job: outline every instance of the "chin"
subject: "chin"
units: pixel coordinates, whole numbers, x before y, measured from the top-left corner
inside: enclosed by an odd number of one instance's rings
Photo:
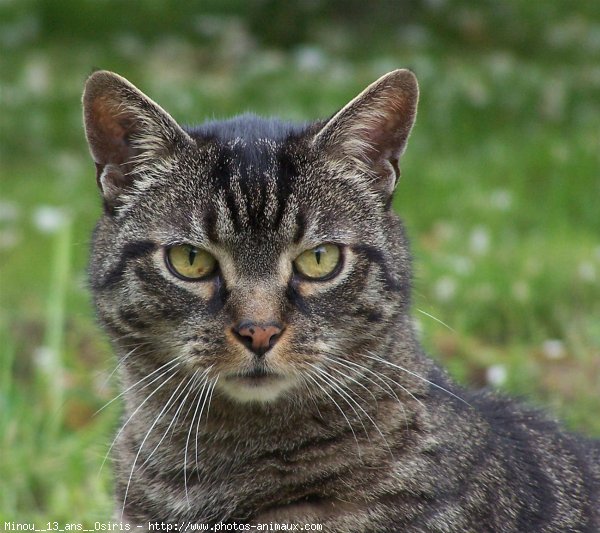
[[[226,377],[218,381],[218,387],[232,399],[241,403],[272,403],[281,398],[283,394],[291,389],[295,384],[295,380],[289,377],[279,376],[267,376],[258,378],[236,375]]]

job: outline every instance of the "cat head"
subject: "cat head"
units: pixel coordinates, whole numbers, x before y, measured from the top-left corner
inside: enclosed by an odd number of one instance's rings
[[[89,276],[99,317],[116,346],[126,372],[138,377],[162,369],[211,379],[227,397],[241,401],[269,402],[326,387],[318,370],[338,361],[365,365],[364,354],[377,351],[397,337],[397,329],[406,323],[410,280],[409,254],[400,222],[391,210],[391,198],[399,176],[399,161],[415,118],[418,90],[414,74],[399,69],[378,80],[327,121],[300,125],[246,115],[193,128],[181,128],[168,113],[127,81],[114,73],[98,71],[88,79],[83,97],[85,129],[105,209],[94,235]]]

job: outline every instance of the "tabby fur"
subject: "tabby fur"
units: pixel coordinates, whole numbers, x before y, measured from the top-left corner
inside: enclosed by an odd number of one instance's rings
[[[248,115],[187,128],[178,125],[165,111],[118,74],[96,71],[87,81],[83,99],[86,132],[105,209],[94,232],[89,275],[98,316],[117,353],[124,405],[123,422],[112,445],[116,482],[116,518],[147,529],[149,522],[215,524],[321,524],[324,532],[557,532],[600,532],[600,444],[568,433],[538,412],[495,394],[462,390],[421,351],[410,313],[411,261],[405,230],[390,205],[399,174],[399,161],[415,118],[419,87],[413,74],[402,69],[383,76],[328,120],[300,125]],[[219,262],[218,272],[207,280],[189,281],[174,276],[165,263],[166,248],[187,243],[211,253]],[[333,278],[311,281],[301,278],[292,265],[297,255],[323,243],[335,243],[342,251],[342,263]],[[265,354],[256,355],[233,332],[242,320],[281,325],[283,333]]]

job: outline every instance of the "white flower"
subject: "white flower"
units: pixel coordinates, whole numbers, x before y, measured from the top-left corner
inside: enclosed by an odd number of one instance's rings
[[[314,46],[301,46],[296,49],[294,54],[297,67],[300,71],[310,72],[314,72],[322,70],[325,68],[327,61],[326,55],[321,48]]]
[[[434,293],[436,298],[440,301],[445,302],[451,300],[455,296],[457,287],[456,282],[453,278],[446,276],[441,278],[435,283],[434,288]]]
[[[33,222],[38,230],[44,233],[55,233],[64,226],[67,220],[67,216],[63,209],[51,206],[40,206],[33,212]]]
[[[542,346],[542,351],[545,357],[552,360],[561,359],[566,356],[566,349],[563,341],[555,339],[549,339],[544,342]]]
[[[484,255],[488,252],[490,245],[490,237],[489,230],[482,226],[477,226],[471,233],[469,241],[470,247],[473,254],[478,255]]]
[[[49,372],[56,366],[56,362],[57,356],[55,350],[47,346],[38,346],[34,351],[33,358],[37,366],[45,372]]]
[[[506,382],[508,375],[507,369],[504,365],[500,364],[496,364],[491,366],[486,369],[486,379],[487,383],[491,385],[496,387],[501,386]]]
[[[24,79],[25,85],[31,94],[38,96],[42,96],[48,93],[51,84],[50,81],[50,66],[48,60],[43,57],[35,57],[27,62],[24,67]]]
[[[451,263],[457,275],[465,276],[471,274],[473,270],[473,263],[471,259],[467,257],[461,256],[455,256],[451,258]]]
[[[590,262],[585,262],[579,263],[578,270],[578,275],[580,279],[585,282],[592,282],[596,281],[596,269],[594,265]]]
[[[2,200],[0,203],[0,222],[14,222],[18,217],[20,213],[20,208],[15,202]]]
[[[513,201],[513,197],[510,191],[502,189],[496,189],[491,193],[490,198],[490,202],[491,206],[498,210],[503,212],[508,211],[512,207]]]

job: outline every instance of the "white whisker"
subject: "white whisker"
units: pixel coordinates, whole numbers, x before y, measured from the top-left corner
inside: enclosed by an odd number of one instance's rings
[[[192,402],[192,405],[196,405],[192,419],[189,425],[184,452],[184,464],[183,468],[184,480],[184,484],[186,499],[189,506],[189,500],[187,482],[187,464],[189,444],[192,431],[194,427],[194,423],[201,403],[199,400],[204,394],[208,381],[207,379],[203,379],[202,383],[198,385],[198,390]],[[196,458],[196,467],[198,470],[198,464]],[[208,372],[212,366],[211,367],[204,372]]]
[[[323,393],[327,395],[342,415],[346,421],[352,434],[356,444],[357,448],[357,453],[358,457],[362,462],[362,456],[358,439],[350,421],[345,413],[338,404],[335,400],[327,391],[324,387],[320,385],[317,379],[317,375],[312,372],[305,374],[305,377],[309,378]]]
[[[199,439],[200,425],[203,413],[208,400],[208,406],[210,406],[210,400],[212,399],[212,395],[218,379],[218,375],[217,377],[212,379],[205,394],[203,388],[203,397],[202,404],[196,424],[195,439],[195,458],[196,474],[199,479],[199,444],[198,446]],[[184,478],[186,486],[186,498],[187,496],[187,474],[184,470]],[[206,417],[208,419],[208,407]]]
[[[376,372],[364,366],[354,362],[344,359],[345,363],[351,364],[359,367],[366,371],[370,372],[383,382],[383,380],[387,380],[402,390],[411,397],[425,409],[425,406],[413,393],[404,386],[395,380],[385,374],[380,375]],[[398,401],[400,401],[397,396],[393,390],[390,386],[386,384],[389,389],[392,390],[393,394]]]
[[[171,372],[173,373],[155,389],[149,394],[133,412],[117,432],[101,464],[98,475],[99,475],[111,451],[120,435],[135,415],[151,397],[167,383],[177,372],[176,368],[179,364],[179,362],[166,370],[161,374],[153,379],[148,385],[150,385]],[[163,365],[162,368],[167,365]]]
[[[108,376],[104,379],[100,385],[100,390],[104,390],[113,376],[116,372],[127,360],[137,349],[141,348],[143,344],[138,344],[132,348],[130,351],[126,353],[126,355],[119,359],[117,363],[113,369]],[[95,416],[104,407],[94,413]]]
[[[357,363],[347,360],[341,360],[333,354],[329,354],[326,359],[334,364],[338,364],[352,371],[354,366],[358,368],[354,370],[356,372],[381,390],[384,390],[382,386],[361,372],[362,371],[371,373],[386,387],[390,394],[396,401],[402,410],[407,430],[409,429],[408,424],[408,419],[405,407],[403,403],[398,396],[392,387],[387,383],[374,371]],[[390,380],[395,384],[410,394],[418,403],[423,404],[401,385],[390,378],[387,379]]]
[[[176,369],[170,376],[147,396],[144,400],[136,409],[121,428],[117,434],[111,445],[111,449],[120,434],[135,415],[147,401],[165,385],[177,374]],[[123,517],[124,513],[127,494],[129,487],[129,482],[128,483],[123,503],[121,514],[121,518]],[[136,456],[136,460],[141,450],[141,446],[143,446],[143,441]],[[149,431],[153,428],[156,422],[155,422]],[[131,476],[130,475],[129,481],[131,480]],[[149,436],[147,432],[146,437]],[[135,466],[135,459],[134,461],[134,468]],[[146,438],[144,438],[145,443]],[[133,474],[133,467],[132,472]]]
[[[176,421],[181,410],[185,404],[193,387],[194,382],[199,370],[196,370],[192,376],[188,380],[186,384],[179,393],[172,403],[176,403],[183,395],[185,392],[185,396],[179,404],[177,409],[168,426],[164,432],[161,438],[139,468],[144,468],[148,464],[153,455],[160,446],[168,434],[170,429]],[[171,403],[171,399],[168,400],[167,405]]]
[[[400,366],[384,359],[376,355],[369,351],[368,353],[372,355],[366,355],[364,356],[382,363],[389,365],[417,378],[446,393],[457,399],[470,407],[470,404],[466,401],[452,392],[437,384],[423,377],[418,374]]]
[[[324,379],[330,383],[334,390],[335,390],[344,397],[345,401],[351,405],[350,402],[363,412],[366,417],[373,425],[385,443],[388,450],[393,457],[393,454],[385,436],[384,436],[379,427],[369,414],[352,396],[352,395],[346,392],[347,386],[341,381],[322,369],[311,364],[321,375]],[[362,419],[356,410],[351,406],[357,417],[358,417],[369,442],[371,442],[371,438],[362,421]],[[364,399],[360,395],[356,394],[362,401],[366,403]],[[347,374],[342,374],[348,378]]]
[[[378,400],[371,390],[356,379],[355,379],[341,371],[335,368],[329,369],[344,377],[348,379],[366,391],[371,397],[376,404]],[[331,362],[336,363],[331,357],[325,356],[327,360]],[[355,370],[348,367],[344,367],[352,372],[357,373]],[[365,376],[359,373],[361,377]]]
[[[181,356],[174,359],[170,360],[156,369],[152,372],[139,380],[133,384],[106,403],[92,415],[95,416],[115,401],[137,386],[145,381],[151,377],[158,372],[169,366],[175,367],[179,364],[178,361],[183,357]],[[160,374],[162,375],[143,386],[140,391],[144,389],[152,384],[164,374]],[[169,371],[167,370],[165,373]]]
[[[426,316],[437,322],[456,334],[456,331],[451,327],[447,324],[441,320],[427,312],[419,308],[416,309],[416,310]]]

